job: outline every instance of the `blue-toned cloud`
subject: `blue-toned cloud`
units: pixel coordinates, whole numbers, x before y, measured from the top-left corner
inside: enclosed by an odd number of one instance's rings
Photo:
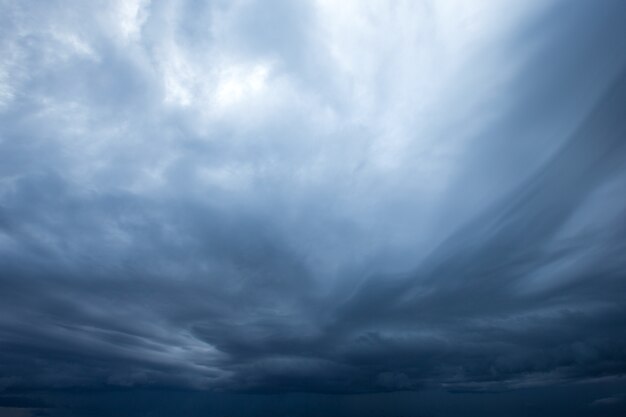
[[[66,1],[0,2],[0,388],[38,388],[160,386],[220,391],[360,393],[440,387],[460,391],[482,391],[620,378],[626,370],[625,306],[626,108],[624,2],[568,2],[341,1]]]

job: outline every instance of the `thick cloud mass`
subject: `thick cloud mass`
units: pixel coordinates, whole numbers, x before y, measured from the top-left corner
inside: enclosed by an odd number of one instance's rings
[[[100,388],[114,386],[195,388],[210,391],[364,393],[441,387],[454,391],[488,391],[576,382],[620,380],[626,372],[626,30],[626,1],[597,1],[242,1],[142,0],[0,2],[0,389]]]

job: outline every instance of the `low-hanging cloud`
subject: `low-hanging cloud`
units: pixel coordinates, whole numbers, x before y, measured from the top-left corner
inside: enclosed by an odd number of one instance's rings
[[[139,0],[110,2],[0,2],[0,290],[0,388],[38,388],[150,386],[261,392],[311,391],[352,393],[410,390],[436,386],[459,391],[483,391],[622,377],[626,369],[625,249],[626,141],[625,8],[624,2],[477,2],[471,6],[446,1],[402,2],[257,1],[216,2]]]

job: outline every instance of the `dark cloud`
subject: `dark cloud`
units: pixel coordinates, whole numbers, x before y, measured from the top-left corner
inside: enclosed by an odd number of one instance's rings
[[[0,65],[0,408],[32,410],[33,415],[110,415],[120,401],[112,388],[137,392],[139,405],[158,401],[161,391],[189,405],[189,416],[213,407],[213,416],[236,410],[235,405],[215,406],[213,394],[241,407],[234,415],[321,415],[325,409],[339,414],[377,415],[376,406],[341,405],[326,394],[369,394],[389,410],[394,391],[427,392],[423,416],[455,413],[451,404],[444,412],[431,405],[453,391],[459,403],[471,404],[471,392],[486,395],[531,390],[544,411],[548,393],[563,397],[565,388],[586,393],[571,409],[605,415],[623,410],[620,394],[613,391],[626,373],[626,59],[623,2],[542,2],[510,11],[514,17],[502,22],[488,13],[498,13],[497,2],[475,12],[449,6],[202,3],[192,1],[102,3],[101,14],[74,1],[2,5],[1,46],[5,61]],[[102,394],[111,407],[100,414],[92,411],[94,398]],[[255,394],[285,394],[277,408]],[[307,414],[295,405],[321,400],[324,405]],[[401,415],[411,408],[413,397],[389,415]],[[506,394],[509,407],[526,394]],[[237,395],[251,399],[250,407],[240,405]]]

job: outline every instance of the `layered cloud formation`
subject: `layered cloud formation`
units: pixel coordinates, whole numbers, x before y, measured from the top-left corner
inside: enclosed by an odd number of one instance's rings
[[[626,3],[619,1],[324,1],[66,1],[0,3],[0,389],[124,386],[196,388],[216,391],[361,393],[440,387],[479,391],[623,377],[626,367],[626,75]]]

